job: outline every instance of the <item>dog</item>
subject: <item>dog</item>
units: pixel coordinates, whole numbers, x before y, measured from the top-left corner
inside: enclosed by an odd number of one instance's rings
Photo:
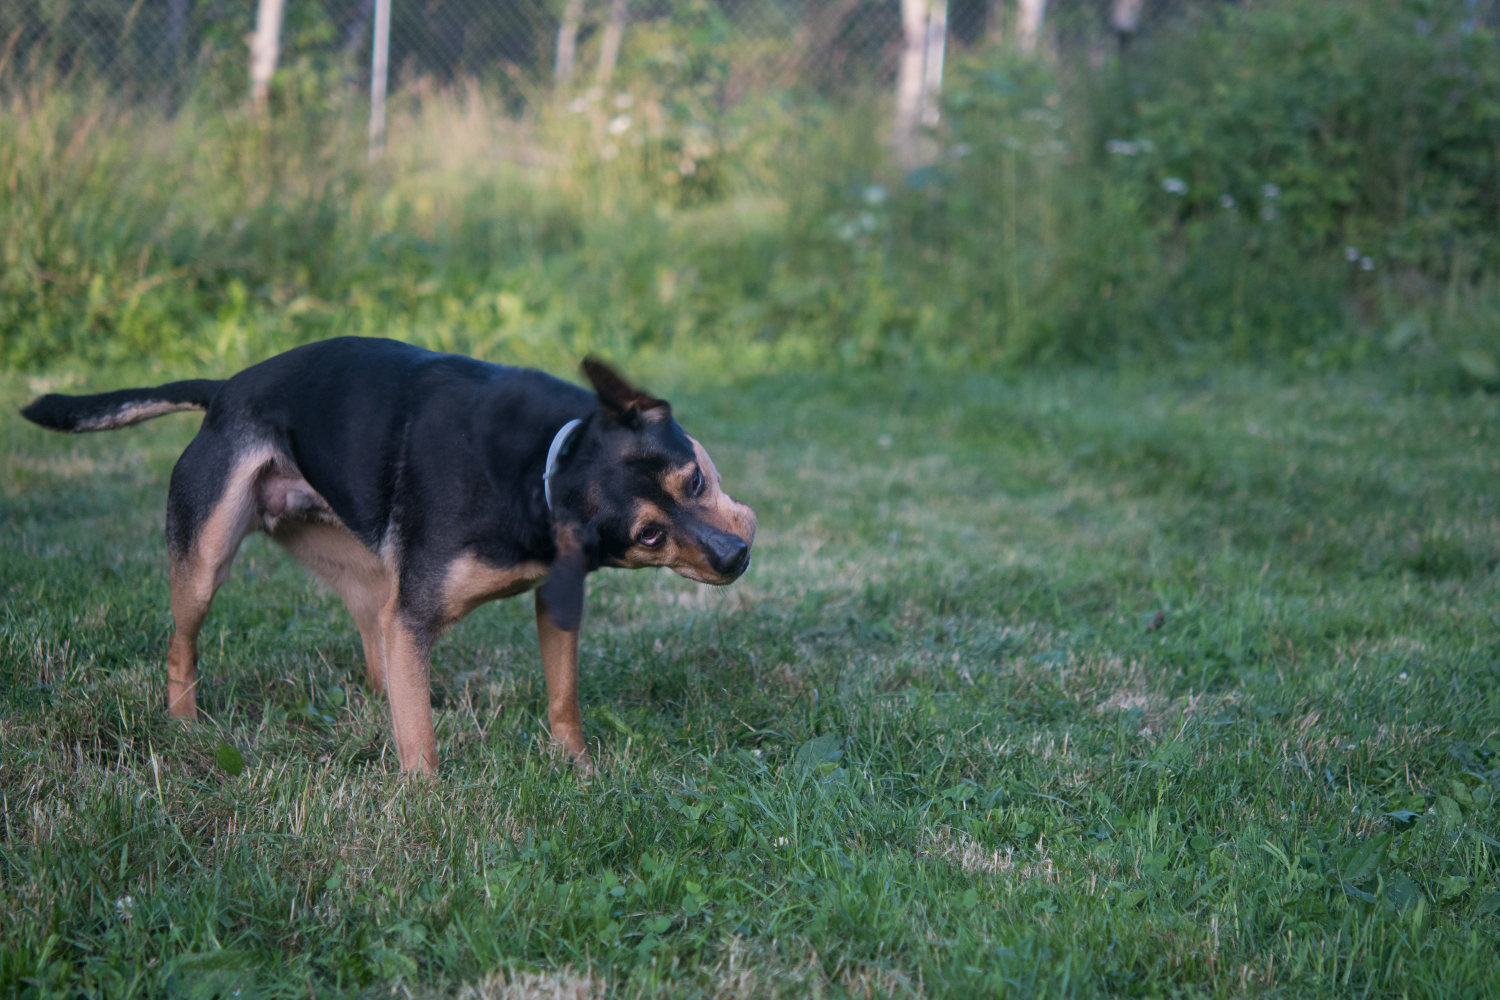
[[[533,590],[552,737],[579,768],[591,769],[577,693],[578,645],[587,574],[601,567],[666,567],[704,584],[729,585],[747,570],[757,524],[752,508],[727,496],[708,452],[677,423],[668,403],[633,387],[606,365],[590,357],[581,365],[594,393],[539,371],[504,366],[388,340],[347,337],[303,345],[223,380],[200,379],[87,396],[44,395],[21,412],[31,422],[61,432],[91,432],[125,427],[175,411],[204,410],[203,424],[172,470],[165,524],[174,633],[168,651],[168,711],[177,719],[196,719],[197,636],[244,536],[261,529],[339,594],[360,631],[370,691],[387,695],[401,769],[435,773],[438,761],[429,690],[430,649],[441,634],[483,603]]]

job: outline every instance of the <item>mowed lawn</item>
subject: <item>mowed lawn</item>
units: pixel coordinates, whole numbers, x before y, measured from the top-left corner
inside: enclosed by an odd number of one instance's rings
[[[1253,372],[991,376],[953,374],[776,376],[716,385],[654,384],[709,450],[732,493],[759,511],[754,566],[737,586],[714,591],[661,572],[603,571],[593,577],[582,652],[584,710],[602,769],[584,782],[550,751],[530,598],[484,607],[440,643],[432,676],[444,770],[435,782],[398,775],[384,703],[364,697],[358,637],[342,606],[260,535],[248,540],[203,632],[200,699],[210,719],[186,730],[164,716],[164,655],[170,630],[162,522],[167,475],[199,418],[177,414],[131,430],[79,438],[45,434],[13,415],[31,391],[19,377],[4,386],[0,530],[0,997],[249,996],[685,997],[1500,996],[1500,532],[1500,406],[1493,397],[1417,397],[1382,375],[1272,376]]]

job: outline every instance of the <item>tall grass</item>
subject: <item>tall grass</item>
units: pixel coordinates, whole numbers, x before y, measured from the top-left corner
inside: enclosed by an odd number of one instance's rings
[[[565,99],[515,81],[408,82],[395,99],[388,156],[373,167],[364,158],[361,103],[331,68],[295,63],[280,76],[271,114],[258,118],[208,85],[174,114],[44,79],[10,89],[0,121],[0,353],[15,368],[132,358],[232,367],[306,340],[342,333],[383,334],[524,363],[563,364],[588,349],[744,370],[813,365],[1110,363],[1183,354],[1335,365],[1388,360],[1427,382],[1462,387],[1500,380],[1500,223],[1496,37],[1461,20],[1462,4],[1429,3],[1416,31],[1408,4],[1283,1],[1181,20],[1095,68],[993,50],[960,54],[951,64],[938,162],[905,177],[884,156],[886,109],[877,93],[836,102],[765,94],[725,109],[706,98],[692,67],[664,75],[638,59],[618,87]]]

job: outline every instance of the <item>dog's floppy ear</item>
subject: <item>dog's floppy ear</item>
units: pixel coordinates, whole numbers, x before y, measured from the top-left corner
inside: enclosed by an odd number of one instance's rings
[[[584,612],[586,577],[596,562],[598,542],[597,530],[591,525],[564,524],[557,527],[555,534],[557,553],[541,591],[549,616],[556,627],[564,631],[575,632],[579,630]]]
[[[597,358],[587,357],[582,363],[582,369],[592,384],[600,402],[614,419],[629,426],[634,426],[645,412],[670,405],[663,400],[658,399],[630,385],[617,373]]]

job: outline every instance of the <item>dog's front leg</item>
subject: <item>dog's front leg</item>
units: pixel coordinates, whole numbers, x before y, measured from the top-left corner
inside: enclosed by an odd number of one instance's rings
[[[562,630],[553,623],[542,593],[539,589],[534,596],[538,634],[548,696],[548,718],[553,740],[562,746],[578,768],[590,773],[594,768],[583,736],[581,712],[578,696],[578,672],[579,632]]]
[[[436,774],[438,758],[431,706],[429,679],[431,637],[425,629],[414,627],[400,609],[398,597],[394,593],[380,614],[380,629],[387,695],[401,768],[405,771],[415,770],[430,774]]]

